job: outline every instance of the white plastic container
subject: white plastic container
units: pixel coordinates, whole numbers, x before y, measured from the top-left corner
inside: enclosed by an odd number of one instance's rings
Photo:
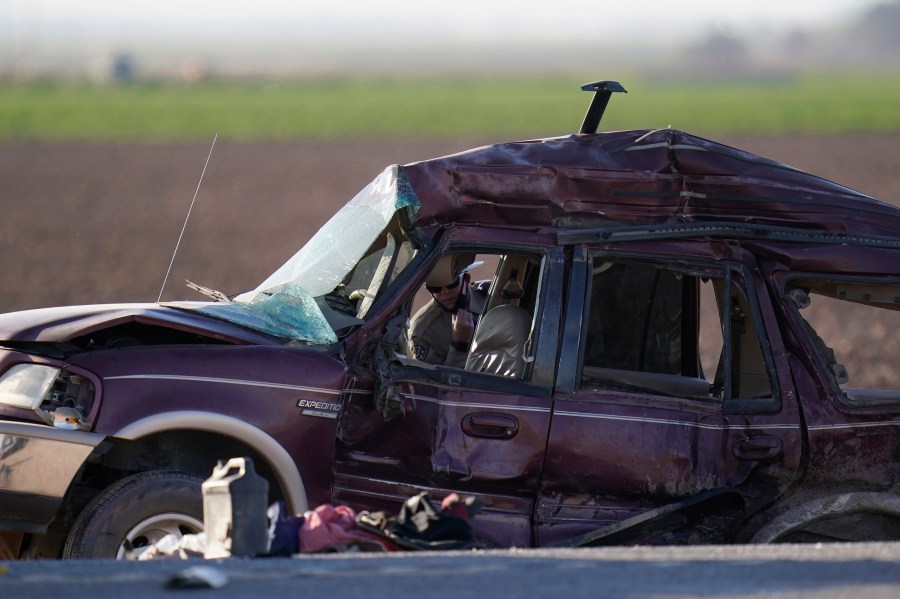
[[[250,557],[268,552],[267,514],[268,482],[255,472],[252,460],[247,457],[231,458],[226,464],[219,462],[214,469],[211,477],[202,483],[205,534],[207,542],[204,557],[210,559],[237,556]]]

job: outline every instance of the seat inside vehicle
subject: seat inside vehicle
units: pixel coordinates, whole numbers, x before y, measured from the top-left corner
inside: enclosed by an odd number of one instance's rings
[[[532,318],[528,312],[519,306],[506,304],[494,307],[487,312],[478,326],[466,364],[466,370],[483,373],[501,375],[520,379],[525,372],[527,364],[526,350],[531,331]]]

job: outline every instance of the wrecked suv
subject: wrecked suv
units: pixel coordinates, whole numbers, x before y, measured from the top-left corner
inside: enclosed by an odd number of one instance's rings
[[[270,484],[271,494],[297,513],[324,502],[343,502],[357,509],[392,510],[422,490],[438,498],[452,492],[479,497],[484,507],[472,525],[483,546],[574,546],[621,543],[787,542],[900,539],[900,377],[890,345],[900,330],[900,209],[788,166],[672,129],[596,133],[597,124],[616,82],[585,85],[596,94],[579,133],[556,138],[500,144],[385,170],[330,220],[295,256],[254,290],[232,297],[205,289],[216,301],[64,307],[0,315],[0,539],[11,557],[120,557],[169,533],[185,534],[203,527],[199,485],[220,458],[249,455]],[[449,253],[466,263],[484,263],[472,275],[485,280],[486,298],[466,369],[415,361],[406,348],[408,319],[422,300],[416,296],[433,265]],[[520,330],[482,338],[495,313],[524,312]]]

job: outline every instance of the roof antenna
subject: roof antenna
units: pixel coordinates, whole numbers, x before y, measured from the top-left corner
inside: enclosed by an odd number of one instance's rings
[[[619,92],[628,93],[621,84],[615,81],[597,81],[599,82],[589,83],[581,86],[581,91],[594,91],[595,93],[585,116],[579,133],[596,133],[601,119],[613,92]]]
[[[162,294],[173,265],[180,243],[184,233],[193,207],[207,167],[218,136],[216,132],[210,150],[199,179],[198,184],[189,207],[181,232],[179,236],[168,268],[158,296],[157,303],[161,301]]]

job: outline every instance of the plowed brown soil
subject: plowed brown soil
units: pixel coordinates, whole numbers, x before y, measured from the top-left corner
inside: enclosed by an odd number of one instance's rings
[[[205,144],[110,144],[7,142],[0,144],[0,193],[3,209],[0,234],[0,312],[53,305],[156,300],[210,148]],[[212,156],[162,299],[204,299],[184,286],[185,278],[230,293],[251,289],[298,249],[328,217],[390,163],[404,163],[459,151],[481,144],[478,140],[238,144],[219,139]],[[900,135],[849,135],[828,137],[746,137],[722,139],[725,143],[796,166],[889,202],[900,201]]]

